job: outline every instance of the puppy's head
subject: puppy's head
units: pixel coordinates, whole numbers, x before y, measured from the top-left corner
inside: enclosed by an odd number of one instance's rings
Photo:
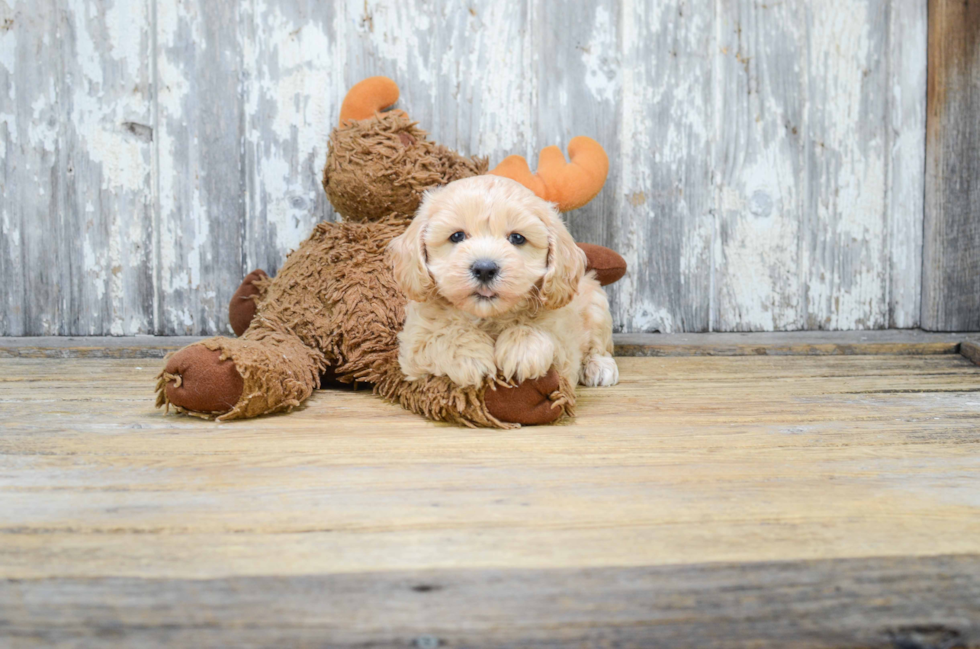
[[[411,225],[405,233],[393,241],[390,248],[396,280],[411,301],[428,301],[438,294],[459,309],[479,317],[493,317],[537,303],[551,309],[563,307],[573,298],[585,267],[585,257],[566,229],[553,205],[539,198],[530,190],[510,179],[485,175],[456,181],[427,193]]]

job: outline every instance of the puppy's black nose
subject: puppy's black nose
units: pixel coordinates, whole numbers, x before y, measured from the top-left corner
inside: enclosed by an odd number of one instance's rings
[[[471,271],[474,277],[482,283],[486,284],[492,281],[495,277],[499,270],[499,266],[494,262],[490,260],[482,259],[484,260],[478,260],[472,264]]]

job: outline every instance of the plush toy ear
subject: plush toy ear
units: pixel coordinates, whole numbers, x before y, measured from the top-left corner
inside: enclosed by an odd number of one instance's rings
[[[542,281],[540,292],[545,308],[556,309],[566,306],[577,294],[579,283],[585,271],[586,255],[583,250],[579,248],[557,213],[549,209],[547,215],[542,219],[548,227],[549,235],[549,245],[547,261],[547,269]]]
[[[383,109],[396,103],[399,97],[399,90],[397,84],[389,78],[380,76],[365,79],[356,84],[350,89],[342,103],[339,122],[341,127],[350,120],[361,120],[370,118]]]
[[[593,139],[583,136],[579,136],[572,139],[568,147],[571,162],[567,162],[559,147],[548,146],[540,152],[537,174],[531,172],[526,161],[522,156],[514,155],[507,157],[489,173],[515,180],[531,190],[542,199],[555,203],[560,211],[565,212],[585,205],[597,195],[605,183],[609,166],[608,156],[601,145]]]
[[[426,208],[427,201],[423,198],[423,203],[408,229],[389,243],[388,252],[396,282],[409,300],[420,302],[425,301],[430,297],[434,289],[434,282],[427,268],[424,237],[428,214]]]

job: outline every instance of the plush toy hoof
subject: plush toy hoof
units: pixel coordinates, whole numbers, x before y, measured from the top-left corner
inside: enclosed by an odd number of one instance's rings
[[[220,360],[220,352],[210,350],[202,345],[192,345],[181,350],[169,359],[166,365],[165,374],[175,377],[167,381],[165,388],[167,400],[174,405],[190,411],[204,413],[221,413],[229,411],[235,406],[242,394],[244,382],[232,360]]]
[[[253,282],[269,277],[264,270],[256,269],[247,275],[231,299],[229,305],[229,321],[236,336],[241,336],[248,328],[255,315],[257,307],[256,299],[251,299],[260,292]]]
[[[486,406],[490,413],[500,421],[525,425],[539,425],[552,423],[561,417],[563,410],[548,397],[559,389],[559,377],[556,369],[551,369],[545,376],[535,379],[526,380],[514,388],[498,386],[494,390],[488,389],[484,395]]]
[[[595,271],[598,280],[602,286],[614,283],[624,276],[627,269],[627,265],[623,257],[611,249],[594,244],[578,243],[577,245],[585,252],[588,260],[587,270]]]

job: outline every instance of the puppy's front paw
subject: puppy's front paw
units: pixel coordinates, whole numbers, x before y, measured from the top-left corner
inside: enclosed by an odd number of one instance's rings
[[[496,367],[491,355],[457,355],[440,368],[449,379],[459,386],[464,387],[478,385],[487,377],[496,374]]]
[[[504,331],[497,339],[494,350],[496,366],[505,378],[521,382],[528,379],[535,379],[545,375],[554,363],[555,347],[553,339],[547,334],[531,327],[519,326]]]
[[[603,387],[617,385],[619,377],[618,367],[615,361],[611,356],[595,354],[586,359],[583,365],[583,369],[580,384],[591,387]]]

